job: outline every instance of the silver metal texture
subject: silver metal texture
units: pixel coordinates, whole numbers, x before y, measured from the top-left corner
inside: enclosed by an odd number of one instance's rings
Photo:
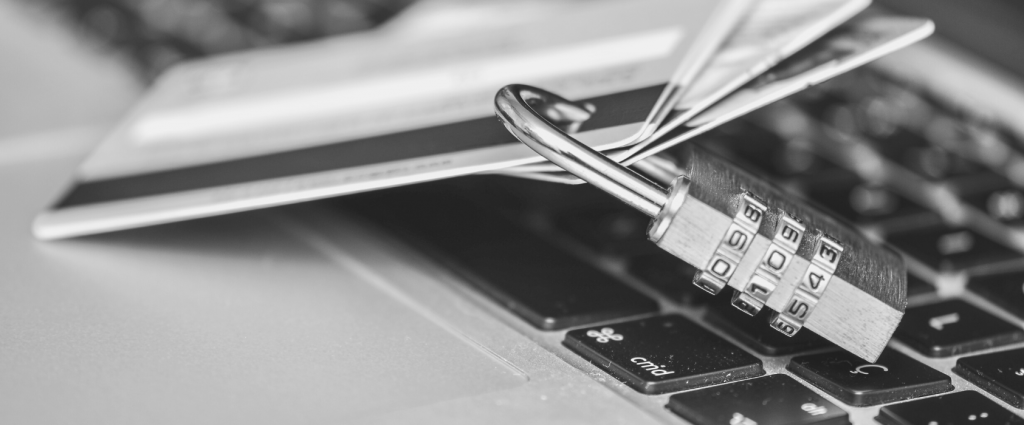
[[[557,121],[564,116],[577,117],[585,112],[572,107],[573,103],[550,92],[529,86],[512,84],[502,88],[495,97],[496,114],[507,129],[521,141],[549,160],[586,181],[602,189],[651,217],[656,216],[667,202],[668,193],[665,189],[594,150],[580,143],[547,120]],[[547,119],[530,104],[535,104],[548,115]]]

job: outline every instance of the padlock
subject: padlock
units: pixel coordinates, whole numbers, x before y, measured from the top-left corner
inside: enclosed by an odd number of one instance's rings
[[[713,154],[693,146],[685,146],[685,161],[678,166],[680,173],[666,189],[579,142],[545,119],[532,105],[571,103],[547,91],[524,85],[506,85],[495,97],[496,115],[515,137],[555,164],[654,218],[647,233],[653,243],[700,270],[692,283],[715,295],[728,286],[734,289],[733,305],[753,316],[765,306],[773,311],[769,325],[790,337],[805,327],[871,363],[877,360],[903,316],[906,305],[906,268],[899,254],[872,242],[859,232]]]

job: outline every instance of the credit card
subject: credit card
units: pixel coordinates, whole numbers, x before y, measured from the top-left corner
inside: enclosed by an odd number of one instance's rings
[[[841,26],[770,70],[766,73],[697,116],[684,125],[669,131],[645,149],[619,162],[625,165],[631,165],[671,147],[700,135],[764,106],[828,80],[923,39],[933,33],[934,26],[930,19],[888,16],[860,16]],[[568,184],[580,184],[584,182],[567,172],[523,173],[509,174],[518,177]]]
[[[658,129],[658,133],[631,146],[629,150],[609,152],[613,160],[621,161],[638,152],[656,140],[668,131],[684,123],[780,62],[851,18],[870,4],[870,0],[762,0],[754,6],[748,17],[742,22],[678,102],[674,105],[675,113]],[[500,170],[501,175],[520,172],[562,172],[560,168],[548,161]]]
[[[228,55],[176,67],[156,83],[151,92],[81,165],[76,182],[56,206],[38,216],[33,226],[36,236],[43,239],[71,237],[254,209],[486,171],[540,161],[540,157],[511,137],[492,115],[493,94],[512,81],[547,87],[568,98],[588,102],[597,108],[575,136],[599,150],[622,147],[651,135],[683,91],[744,14],[750,0],[641,0],[628,2],[600,1],[576,4],[573,11],[465,34],[416,37],[390,29],[268,50]]]

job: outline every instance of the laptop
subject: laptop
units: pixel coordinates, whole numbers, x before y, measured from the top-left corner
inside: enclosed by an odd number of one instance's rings
[[[694,270],[643,239],[647,218],[588,186],[565,186],[500,176],[473,176],[304,204],[56,242],[37,242],[30,235],[30,219],[63,191],[75,166],[109,122],[99,116],[91,130],[61,119],[0,143],[0,223],[3,279],[0,283],[0,417],[6,423],[414,423],[845,424],[943,424],[1024,423],[1024,190],[1024,126],[1019,118],[1024,95],[1024,63],[1014,47],[1022,45],[1024,8],[1009,0],[913,1],[882,5],[936,20],[939,36],[703,136],[696,142],[852,224],[905,256],[910,271],[907,315],[879,361],[867,364],[806,330],[789,339],[768,327],[766,313],[750,318],[728,304],[729,295],[710,297],[689,283]],[[187,39],[172,23],[142,17],[220,16],[225,27],[253,34],[252,45],[298,40],[371,26],[399,10],[402,5],[359,1],[143,2],[55,1],[45,3],[62,24],[45,29],[97,41],[88,50],[115,62],[143,81],[175,58],[217,53],[217,47]],[[334,22],[291,19],[327,7],[348,9]],[[192,8],[210,13],[152,12],[159,5]]]

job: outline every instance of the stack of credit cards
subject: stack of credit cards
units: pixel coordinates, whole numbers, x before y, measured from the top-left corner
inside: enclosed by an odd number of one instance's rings
[[[577,139],[629,166],[756,109],[927,37],[934,28],[927,19],[884,15],[868,10],[869,0],[536,0],[521,1],[423,0],[373,31],[181,63],[160,76],[148,94],[82,163],[69,190],[35,221],[34,234],[43,239],[65,238],[230,213],[478,173],[492,173],[571,184],[580,182],[521,144],[494,118],[492,100],[498,89],[513,82],[541,87],[578,103],[586,113],[569,126]]]

